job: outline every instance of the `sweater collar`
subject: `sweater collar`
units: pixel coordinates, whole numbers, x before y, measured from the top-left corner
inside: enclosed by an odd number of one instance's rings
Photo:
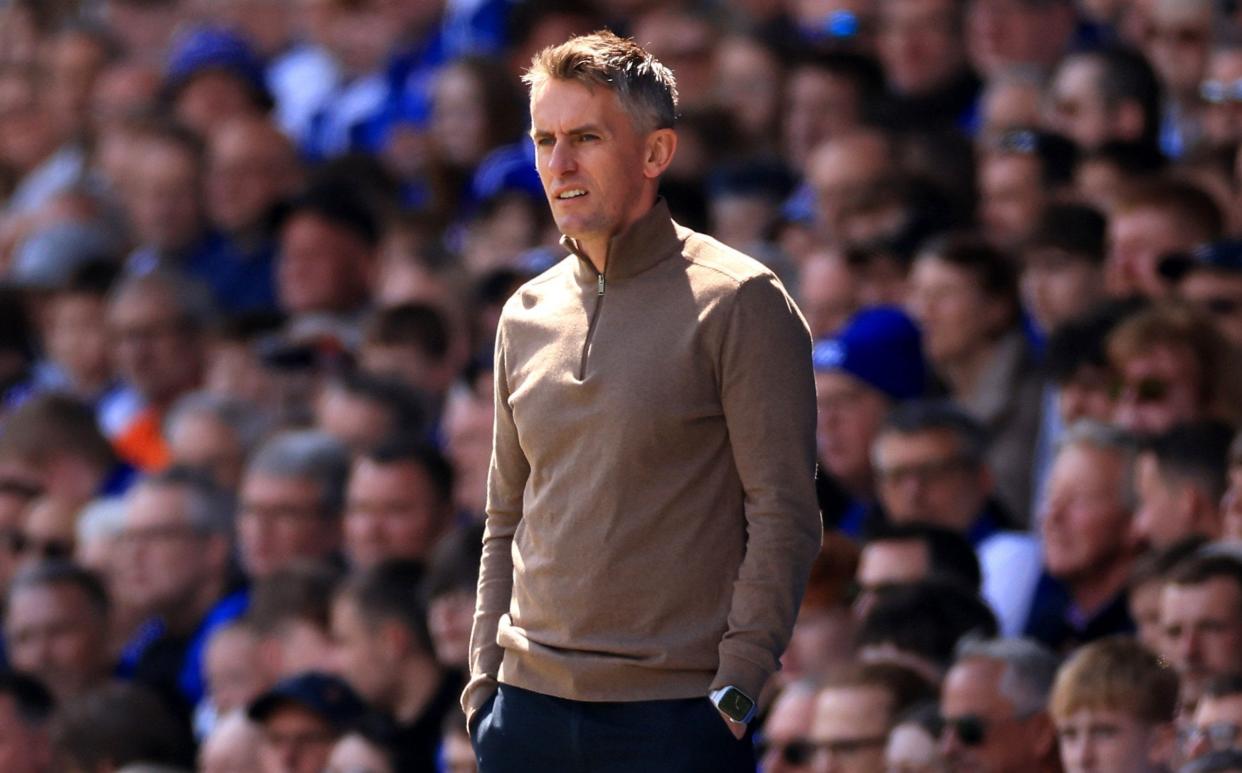
[[[681,243],[666,201],[661,196],[649,211],[623,231],[610,239],[605,271],[607,280],[622,279],[634,276],[652,267],[679,249]],[[563,235],[559,243],[579,259],[574,273],[583,282],[596,282],[598,274],[587,255],[580,250],[575,240]]]

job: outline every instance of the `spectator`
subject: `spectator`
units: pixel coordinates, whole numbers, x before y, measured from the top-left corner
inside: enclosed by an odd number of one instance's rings
[[[481,525],[470,525],[458,528],[441,539],[432,557],[425,582],[425,593],[427,600],[428,627],[438,661],[443,668],[465,673],[468,667],[469,641],[476,602],[476,592],[482,547],[483,529]]]
[[[334,746],[324,773],[348,773],[352,771],[364,770],[370,773],[399,773],[403,768],[398,767],[397,758],[387,734],[368,728],[364,725],[361,729],[357,729],[339,739]]]
[[[1181,305],[1158,305],[1126,318],[1108,337],[1107,350],[1117,381],[1112,423],[1141,436],[1155,436],[1179,424],[1216,418],[1228,420],[1237,408],[1228,392],[1227,369],[1221,366],[1229,352],[1209,320],[1196,309]]]
[[[891,138],[884,132],[874,129],[858,129],[849,132],[831,136],[813,147],[805,164],[806,181],[814,198],[814,217],[817,228],[830,240],[842,241],[843,213],[848,205],[860,192],[889,180],[897,170]]]
[[[1004,250],[1014,250],[1028,240],[1048,205],[1066,190],[1071,183],[1076,154],[1073,144],[1062,136],[1028,128],[1017,128],[990,138],[986,138],[978,165],[978,178],[981,228],[988,241]]]
[[[854,611],[864,618],[877,594],[890,587],[931,579],[958,584],[963,590],[979,593],[981,580],[978,560],[969,542],[959,532],[915,522],[899,526],[891,526],[874,533],[866,540],[861,553],[856,580],[858,594]]]
[[[106,263],[98,262],[84,265],[70,275],[66,283],[54,291],[45,303],[43,336],[46,349],[43,367],[53,372],[53,382],[78,398],[93,404],[100,400],[115,385],[107,335],[107,298],[116,275],[115,267]]]
[[[1159,151],[1134,142],[1110,141],[1095,150],[1082,153],[1075,171],[1075,189],[1077,196],[1091,206],[1095,207],[1111,218],[1134,192],[1152,184],[1155,179],[1166,167],[1166,159]],[[1123,296],[1134,293],[1131,288],[1118,293]]]
[[[802,679],[818,679],[850,661],[855,627],[849,604],[849,586],[855,574],[858,560],[858,549],[851,539],[839,534],[826,531],[820,553],[813,565],[789,644],[781,658],[781,668],[773,681],[778,686]]]
[[[950,396],[989,431],[987,460],[996,477],[997,494],[1018,523],[1027,523],[1030,498],[1030,474],[1039,422],[1039,383],[1033,355],[1019,326],[1019,299],[1016,273],[1008,258],[994,249],[969,238],[951,238],[926,245],[916,259],[911,274],[912,293],[908,308],[922,327],[926,354],[937,374],[947,383]]]
[[[1179,157],[1197,141],[1200,134],[1198,88],[1206,71],[1213,32],[1215,9],[1210,0],[1155,0],[1149,7],[1149,31],[1145,44],[1145,52],[1159,75],[1167,95],[1161,148],[1170,156]]]
[[[1184,737],[1182,752],[1187,759],[1199,759],[1211,752],[1219,752],[1239,749],[1239,737],[1242,733],[1242,677],[1235,673],[1217,676],[1208,682],[1194,710],[1193,718]]]
[[[223,492],[235,492],[240,484],[245,461],[259,442],[267,428],[267,417],[255,406],[240,400],[205,391],[197,391],[183,396],[171,408],[164,422],[163,433],[174,465],[194,470],[210,478]]]
[[[1056,724],[1062,764],[1066,773],[1093,771],[1100,773],[1158,773],[1169,769],[1173,759],[1176,738],[1174,721],[1178,704],[1178,684],[1176,674],[1153,654],[1129,638],[1118,637],[1101,640],[1085,646],[1062,665],[1053,686],[1049,710]]]
[[[260,725],[262,735],[259,752],[261,773],[318,773],[325,768],[334,744],[351,730],[366,712],[366,706],[348,685],[338,678],[315,672],[307,672],[281,681],[251,704],[247,711],[249,718]]]
[[[200,747],[198,759],[198,770],[202,773],[253,773],[260,770],[259,748],[262,739],[258,727],[245,716],[244,710],[237,710],[222,717]]]
[[[238,532],[239,551],[242,567],[251,580],[260,580],[300,559],[322,560],[334,558],[340,542],[340,525],[349,460],[347,450],[329,435],[311,431],[287,431],[273,436],[261,445],[249,461],[239,493]]]
[[[63,703],[75,700],[90,690],[107,682],[112,666],[107,645],[109,602],[103,584],[97,576],[70,563],[58,561],[38,564],[18,574],[10,585],[4,620],[4,631],[8,660],[13,667],[36,677]]]
[[[1230,556],[1201,553],[1186,560],[1171,572],[1162,591],[1160,606],[1160,625],[1164,632],[1160,654],[1177,670],[1180,680],[1182,705],[1192,707],[1201,696],[1207,682],[1213,677],[1242,670],[1242,563]]]
[[[339,574],[325,565],[302,562],[278,570],[254,583],[245,623],[254,630],[259,651],[258,664],[261,670],[258,678],[265,687],[307,671],[322,671],[331,667],[333,660],[333,644],[330,627],[332,598],[339,580]]]
[[[434,764],[443,717],[456,702],[463,683],[460,675],[444,673],[437,663],[418,584],[422,568],[408,563],[386,562],[350,577],[337,593],[332,609],[332,630],[338,644],[337,661],[341,674],[368,703],[394,720],[398,729],[397,747],[403,769],[430,769]]]
[[[412,389],[399,380],[371,375],[365,372],[351,372],[331,379],[320,392],[316,405],[317,427],[346,445],[355,454],[372,451],[384,443],[407,438],[424,439],[429,431],[431,406],[426,395]]]
[[[1228,458],[1229,472],[1229,482],[1228,489],[1222,499],[1221,505],[1222,523],[1222,537],[1227,540],[1235,541],[1242,539],[1242,441],[1236,436],[1231,444]]]
[[[1161,84],[1147,59],[1140,52],[1124,47],[1115,46],[1098,50],[1073,53],[1062,59],[1050,87],[1051,114],[1049,123],[1053,129],[1070,138],[1084,151],[1095,151],[1109,141],[1134,142],[1157,151],[1161,124]]]
[[[1169,575],[1176,567],[1199,551],[1208,541],[1203,536],[1192,536],[1178,542],[1164,550],[1151,551],[1143,554],[1136,560],[1129,579],[1128,596],[1131,618],[1136,623],[1138,640],[1152,652],[1161,652],[1163,647],[1163,629],[1161,625],[1161,597]]]
[[[19,672],[5,671],[0,674],[0,727],[4,728],[4,737],[0,744],[0,767],[8,773],[51,773],[53,769],[51,747],[48,735],[48,725],[55,706],[55,700],[45,687],[36,680]]]
[[[923,396],[926,379],[918,329],[904,313],[892,307],[876,307],[859,312],[836,337],[818,340],[813,351],[818,408],[817,443],[823,471],[845,492],[843,505],[833,511],[824,506],[824,519],[848,535],[859,535],[865,514],[875,499],[876,485],[870,450],[885,416],[897,402]]]
[[[1205,80],[1200,84],[1199,95],[1204,102],[1202,109],[1202,141],[1210,147],[1232,148],[1242,140],[1242,110],[1238,109],[1242,101],[1242,92],[1238,85],[1242,78],[1242,45],[1226,42],[1217,45],[1213,50],[1209,61]]]
[[[1232,433],[1228,427],[1213,423],[1177,425],[1158,438],[1137,457],[1136,486],[1139,499],[1132,526],[1135,537],[1146,546],[1163,550],[1190,536],[1201,536],[1218,540],[1222,532],[1219,506],[1227,486],[1227,459]]]
[[[883,90],[883,73],[875,62],[864,57],[843,53],[809,57],[794,64],[786,82],[783,120],[784,158],[791,168],[798,170],[812,170],[816,165],[813,160],[828,143],[846,137],[863,125],[869,111],[868,101]],[[835,163],[853,155],[847,145],[835,146],[843,154],[833,159],[821,159],[825,174]],[[874,163],[873,159],[863,159],[860,164]],[[850,172],[842,170],[839,174],[850,177]],[[862,140],[855,150],[870,140]],[[867,147],[867,152],[874,152],[875,148]],[[808,172],[808,178],[813,180],[814,174]]]
[[[164,88],[165,98],[178,120],[203,137],[210,137],[230,120],[241,117],[260,117],[272,108],[273,102],[267,87],[261,62],[245,40],[232,32],[219,27],[198,26],[184,31],[175,38],[169,58]]]
[[[1032,538],[1008,532],[1012,522],[1006,510],[991,496],[993,489],[992,475],[984,457],[987,441],[984,430],[964,412],[945,402],[908,402],[890,415],[873,445],[873,461],[877,474],[879,500],[888,519],[895,524],[923,523],[948,529],[964,536],[976,550],[983,577],[983,594],[998,612],[1004,632],[1020,632],[1030,592],[1038,578],[1039,552]]]
[[[1061,650],[1111,634],[1133,632],[1125,593],[1136,546],[1130,530],[1135,505],[1134,484],[1134,446],[1130,437],[1108,426],[1081,421],[1068,429],[1049,475],[1042,526],[1045,571],[1037,587],[1025,633],[1053,649]]]
[[[861,623],[855,640],[859,661],[866,663],[895,663],[914,670],[932,683],[939,683],[952,663],[956,645],[961,638],[969,634],[990,638],[997,634],[997,622],[990,609],[977,595],[962,588],[958,584],[941,580],[927,580],[891,588],[881,593]]]
[[[1209,313],[1219,332],[1235,347],[1242,347],[1242,241],[1226,240],[1202,245],[1187,254],[1169,256],[1161,260],[1158,266],[1160,273],[1175,283],[1175,295]]]
[[[1102,265],[1104,259],[1106,220],[1099,212],[1087,206],[1070,204],[1054,204],[1047,208],[1021,249],[1021,268],[1020,285],[1024,306],[1041,332],[1050,334],[1063,324],[1087,314],[1101,301]]]
[[[814,717],[817,689],[814,683],[809,681],[797,681],[789,684],[780,692],[764,721],[759,749],[760,764],[765,773],[807,773],[811,768],[816,749],[810,739],[811,724]]]
[[[149,617],[123,658],[122,667],[166,697],[179,697],[187,709],[194,706],[204,694],[203,653],[213,628],[242,614],[245,604],[245,594],[228,592],[231,553],[231,514],[228,499],[211,481],[193,472],[173,467],[138,484],[128,498],[117,563],[117,590],[127,601]]]
[[[180,724],[153,693],[140,686],[116,683],[99,687],[68,703],[58,712],[52,723],[51,735],[57,770],[81,771],[85,773],[109,773],[131,763],[140,762],[190,767],[193,760],[193,741],[187,728]]]
[[[377,377],[401,381],[409,387],[429,396],[436,415],[440,414],[447,393],[457,373],[456,353],[460,347],[452,338],[453,332],[444,314],[429,303],[409,303],[379,309],[365,327],[358,360],[362,370]]]
[[[242,711],[269,686],[268,675],[263,667],[259,636],[252,625],[242,618],[218,625],[212,630],[203,654],[203,672],[206,696],[210,701],[211,720],[213,724],[233,711]]]
[[[814,714],[811,727],[811,739],[816,748],[813,769],[817,771],[879,771],[882,767],[886,740],[898,716],[913,704],[930,698],[934,693],[932,685],[917,674],[899,666],[885,664],[863,666],[852,672],[828,680],[815,697]]]
[[[482,522],[486,498],[486,483],[492,443],[492,428],[494,421],[493,380],[489,360],[486,369],[473,365],[474,377],[452,389],[449,393],[441,426],[445,449],[454,471],[454,488],[453,501],[458,514],[473,522]]]
[[[168,450],[161,437],[161,425],[164,415],[178,397],[192,390],[199,384],[203,366],[203,333],[210,317],[210,301],[201,287],[175,275],[162,271],[124,280],[111,293],[108,323],[117,370],[124,387],[99,405],[99,422],[121,458],[146,471],[157,470],[168,463]]]
[[[893,108],[895,126],[917,126],[927,131],[942,126],[957,128],[968,126],[980,86],[979,78],[970,68],[965,55],[962,6],[952,0],[897,0],[880,4],[878,10],[877,52],[883,65],[889,89],[895,96]]]
[[[1159,259],[1169,253],[1191,250],[1200,244],[1220,239],[1223,232],[1223,217],[1216,202],[1204,191],[1190,183],[1164,179],[1157,179],[1130,192],[1124,192],[1109,213],[1109,251],[1105,263],[1105,288],[1114,298],[1138,294],[1157,299],[1169,293],[1168,285],[1158,272]]]
[[[965,43],[969,57],[976,70],[987,80],[1005,67],[1020,65],[1048,71],[1066,50],[1074,30],[1074,10],[1069,0],[972,0],[967,6]]]
[[[817,339],[839,334],[854,314],[859,311],[858,283],[853,268],[841,252],[830,250],[809,255],[803,262],[798,273],[798,302],[807,319],[813,338]]]
[[[293,144],[269,120],[253,116],[227,120],[210,136],[207,149],[204,194],[207,215],[224,240],[209,280],[222,308],[227,311],[270,310],[276,307],[273,264],[275,259],[277,221],[285,201],[292,197],[301,182],[302,171]]]
[[[955,663],[945,678],[940,703],[944,726],[940,747],[950,770],[968,769],[982,773],[998,773],[1002,771],[1059,771],[1054,725],[1046,712],[1048,699],[1058,664],[1056,658],[1040,645],[1028,639],[967,640],[959,649]]]
[[[441,767],[450,773],[478,773],[477,762],[469,735],[466,729],[466,722],[464,713],[453,712],[445,718],[439,756]]]

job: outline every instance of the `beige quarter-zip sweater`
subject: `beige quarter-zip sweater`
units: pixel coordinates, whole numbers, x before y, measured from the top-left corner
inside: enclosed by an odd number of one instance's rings
[[[674,224],[662,200],[645,217],[612,240],[603,276],[571,244],[572,255],[520,289],[503,308],[496,347],[496,421],[478,599],[471,644],[471,679],[462,701],[468,716],[488,699],[497,681],[538,692],[583,701],[632,701],[704,696],[712,688],[732,683],[756,699],[788,641],[811,562],[819,550],[822,529],[813,488],[815,404],[810,335],[801,314],[775,276],[761,264],[711,239]]]

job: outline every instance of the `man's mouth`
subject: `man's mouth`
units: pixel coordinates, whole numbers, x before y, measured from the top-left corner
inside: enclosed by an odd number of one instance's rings
[[[556,199],[563,200],[569,200],[587,195],[587,192],[583,189],[569,189],[558,194]]]

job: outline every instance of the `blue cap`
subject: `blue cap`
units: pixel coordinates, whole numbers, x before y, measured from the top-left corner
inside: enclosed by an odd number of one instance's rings
[[[837,336],[818,341],[813,348],[814,369],[819,372],[842,371],[858,379],[897,402],[923,396],[926,384],[926,368],[923,356],[919,329],[907,314],[895,307],[872,307],[856,313]]]
[[[1242,273],[1242,240],[1232,239],[1203,244],[1187,252],[1179,252],[1162,256],[1158,263],[1158,270],[1161,275],[1174,281],[1178,281],[1193,270],[1206,269],[1231,273]]]
[[[344,680],[332,675],[315,672],[304,672],[281,681],[252,702],[247,709],[248,718],[261,723],[280,707],[292,704],[302,707],[323,719],[339,733],[348,732],[367,712],[367,706]]]
[[[246,40],[233,32],[220,27],[200,26],[189,30],[177,38],[169,58],[166,74],[166,86],[175,93],[190,80],[200,73],[211,71],[222,71],[230,73],[249,86],[258,101],[266,107],[271,107],[272,98],[266,82],[265,69],[262,62]]]

